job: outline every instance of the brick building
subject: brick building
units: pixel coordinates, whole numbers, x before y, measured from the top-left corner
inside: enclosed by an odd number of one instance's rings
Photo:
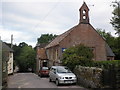
[[[38,74],[39,71],[41,67],[44,67],[42,66],[47,67],[48,65],[48,61],[45,50],[45,46],[48,44],[44,43],[41,43],[43,44],[37,44],[36,47],[36,51],[37,55],[36,58],[36,73]]]
[[[49,66],[51,66],[55,64],[55,65],[59,65],[61,63],[60,59],[61,61],[63,51],[68,48],[72,46],[78,45],[80,44],[84,44],[84,45],[89,47],[93,50],[94,56],[94,60],[99,60],[97,61],[104,60],[113,60],[115,55],[114,54],[111,49],[106,42],[104,38],[100,35],[99,34],[89,22],[89,9],[85,2],[84,2],[80,9],[79,8],[80,14],[80,19],[79,24],[70,29],[64,33],[60,35],[57,37],[45,47],[48,60],[49,60]]]

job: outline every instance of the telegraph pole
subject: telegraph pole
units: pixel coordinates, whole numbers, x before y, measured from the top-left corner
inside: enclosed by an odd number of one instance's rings
[[[13,33],[11,36],[11,48],[13,48]]]

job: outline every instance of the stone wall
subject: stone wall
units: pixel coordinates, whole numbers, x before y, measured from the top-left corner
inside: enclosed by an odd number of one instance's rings
[[[102,80],[101,82],[102,78],[101,79],[103,70],[100,68],[92,67],[88,67],[78,66],[74,69],[74,73],[75,73],[77,77],[78,83],[79,84],[85,87],[92,88],[98,88],[102,87]]]

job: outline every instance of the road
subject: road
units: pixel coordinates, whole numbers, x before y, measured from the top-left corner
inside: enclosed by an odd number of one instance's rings
[[[77,85],[65,85],[55,86],[57,85],[53,82],[49,82],[49,78],[45,77],[47,78],[41,78],[35,74],[33,73],[16,73],[16,74],[9,76],[8,81],[8,88],[79,88],[79,90],[88,90],[84,88]]]

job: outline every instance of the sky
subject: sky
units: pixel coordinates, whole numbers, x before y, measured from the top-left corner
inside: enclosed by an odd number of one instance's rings
[[[106,32],[111,32],[112,35],[115,35],[115,31],[111,24],[110,23],[110,19],[113,17],[112,12],[114,8],[111,6],[113,1],[115,1],[116,0],[1,0],[0,3],[0,36],[2,41],[9,43],[11,42],[11,36],[13,33],[13,44],[17,44],[17,45],[22,42],[26,42],[26,43],[35,47],[37,40],[41,35],[42,34],[54,34],[59,35],[63,33],[79,23],[80,16],[79,9],[83,3],[83,1],[85,1],[88,6],[90,10],[89,13],[90,23],[95,29],[98,28],[105,29]]]

